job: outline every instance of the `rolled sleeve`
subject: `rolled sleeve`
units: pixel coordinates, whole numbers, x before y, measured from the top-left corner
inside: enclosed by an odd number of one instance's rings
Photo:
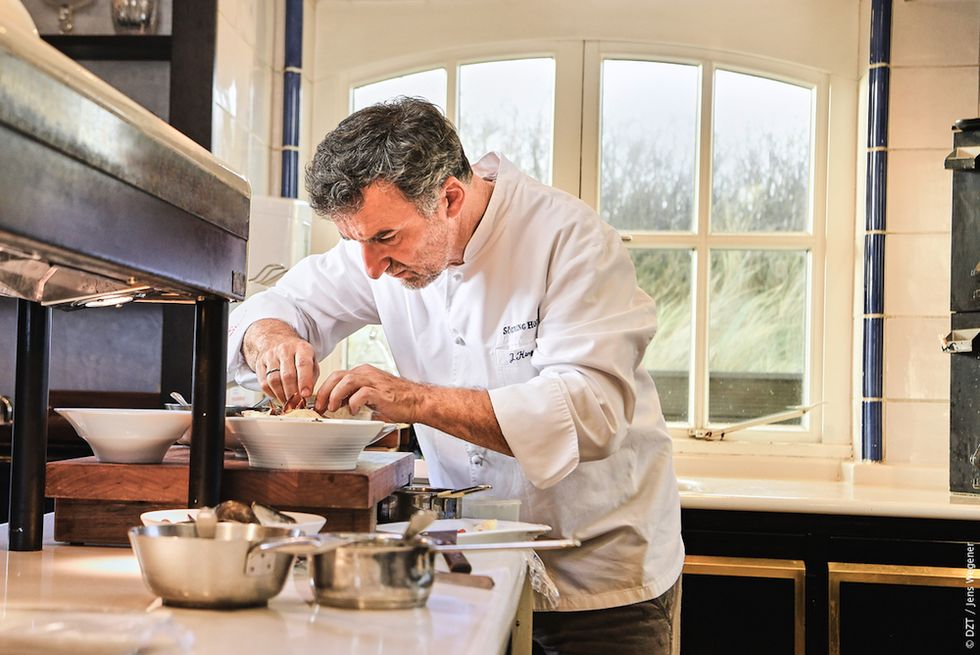
[[[536,487],[544,489],[555,485],[572,472],[579,463],[578,434],[560,379],[548,377],[538,377],[528,382],[498,388],[489,391],[490,399],[501,431],[527,479]]]
[[[539,305],[539,322],[530,360],[533,370],[525,370],[528,380],[490,390],[490,396],[502,433],[528,479],[538,488],[547,488],[571,473],[581,463],[606,459],[620,450],[630,430],[637,403],[637,373],[642,370],[642,358],[656,330],[655,303],[637,287],[633,263],[613,230],[593,220],[563,235],[550,260],[548,293]]]

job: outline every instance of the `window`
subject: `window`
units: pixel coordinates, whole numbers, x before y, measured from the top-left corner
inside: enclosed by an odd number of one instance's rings
[[[461,65],[454,73],[458,95],[455,104],[458,114],[455,119],[465,151],[472,162],[490,150],[502,151],[526,172],[547,183],[551,180],[552,145],[554,104],[554,61],[550,57],[483,62]],[[400,96],[423,97],[446,111],[449,74],[444,67],[387,79],[351,88],[351,112]],[[397,372],[383,330],[378,326],[369,326],[354,333],[346,341],[346,366],[367,363],[392,373]]]
[[[552,58],[534,58],[475,63],[460,66],[458,71],[459,87],[457,124],[464,150],[473,161],[489,151],[501,151],[522,170],[542,182],[550,184],[552,170],[555,65]]]
[[[447,95],[447,78],[445,69],[438,68],[412,74],[408,74],[355,87],[350,91],[350,112],[399,96],[422,97],[445,110]],[[393,374],[397,372],[384,331],[380,326],[367,326],[349,336],[346,341],[345,362],[348,367],[360,364],[369,364]]]
[[[595,82],[595,170],[583,167],[582,195],[588,200],[591,189],[601,217],[620,231],[632,256],[640,286],[658,302],[658,331],[643,360],[656,382],[664,413],[675,436],[685,436],[697,428],[731,424],[818,402],[822,394],[819,366],[812,364],[822,354],[821,331],[815,306],[824,278],[813,261],[823,257],[824,245],[814,183],[822,150],[817,149],[818,111],[824,80],[808,72],[765,71],[766,65],[727,65],[693,51],[661,57],[616,52],[596,43],[587,52]],[[731,440],[820,441],[819,425],[808,416],[783,422],[778,426],[733,433]],[[583,90],[588,105],[590,90]]]
[[[639,283],[658,304],[658,332],[642,360],[657,384],[665,415],[675,437],[686,437],[694,429],[733,423],[827,400],[823,374],[830,367],[841,380],[836,421],[847,415],[846,350],[828,368],[823,340],[825,329],[826,185],[829,79],[825,74],[766,61],[675,47],[655,54],[643,46],[579,41],[577,48],[561,42],[550,55],[520,57],[504,52],[467,61],[449,60],[425,72],[351,85],[351,110],[396,94],[427,96],[455,118],[466,152],[474,160],[488,150],[501,150],[529,174],[581,196],[621,233],[636,268]],[[735,433],[728,440],[817,442],[823,440],[822,421],[808,415],[773,426]],[[376,354],[380,331],[375,329],[371,343],[362,340],[356,348]],[[829,439],[844,454],[846,433]],[[350,348],[350,364],[362,356]]]
[[[447,94],[447,78],[445,69],[435,69],[387,79],[353,88],[351,92],[351,112],[400,96],[409,96],[422,97],[445,110]]]
[[[709,90],[715,102],[708,112],[700,101],[704,64],[604,58],[601,65],[599,205],[602,217],[625,232],[641,285],[659,304],[659,331],[647,352],[646,364],[658,385],[667,420],[696,426],[734,422],[779,412],[808,401],[805,378],[809,249],[798,237],[810,234],[814,88],[717,68]],[[699,134],[710,134],[709,160],[698,172]],[[706,192],[710,180],[709,206],[698,207]],[[659,247],[670,234],[671,248]]]

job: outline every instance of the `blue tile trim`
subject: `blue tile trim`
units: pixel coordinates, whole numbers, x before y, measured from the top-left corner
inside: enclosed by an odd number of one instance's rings
[[[281,191],[281,196],[285,198],[298,198],[298,172],[299,166],[298,161],[298,151],[283,150],[282,153],[282,168]]]
[[[880,231],[885,229],[886,203],[886,187],[888,156],[887,151],[872,151],[867,154],[866,222],[865,227],[867,231]]]
[[[302,54],[303,20],[303,0],[286,0],[285,14],[284,57],[283,95],[282,163],[280,196],[290,198],[298,198],[298,152],[284,148],[299,146],[300,120],[300,105]]]
[[[879,317],[864,318],[863,345],[863,364],[865,373],[862,383],[862,396],[867,399],[880,399],[883,395],[882,385],[883,373],[883,328],[884,319]]]
[[[881,436],[882,432],[882,403],[878,401],[863,401],[862,406],[862,424],[865,428],[862,433],[862,459],[876,461],[882,461],[883,457]]]
[[[863,366],[862,389],[864,400],[862,404],[862,459],[881,462],[883,456],[882,439],[883,333],[884,258],[886,219],[887,148],[888,142],[888,112],[890,73],[888,65],[890,60],[892,0],[872,0],[871,17],[870,56],[867,141],[869,148],[882,148],[868,153],[866,179],[866,230],[871,233],[865,235],[865,285],[864,312],[866,316],[863,322]]]
[[[282,146],[299,146],[299,139],[300,98],[301,88],[301,74],[288,71],[283,76],[283,125]]]
[[[883,234],[867,234],[865,238],[864,259],[864,314],[884,314],[883,302],[884,286],[883,278],[884,274],[884,251],[885,243]]]
[[[868,147],[887,147],[888,109],[890,74],[890,69],[886,67],[874,68],[869,71],[868,140]]]
[[[870,63],[890,63],[890,56],[892,0],[872,0],[871,17]]]
[[[302,68],[302,44],[303,22],[303,0],[286,0],[284,52],[284,66]]]

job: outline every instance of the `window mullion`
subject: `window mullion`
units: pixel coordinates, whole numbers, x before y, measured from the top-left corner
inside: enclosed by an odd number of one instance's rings
[[[582,112],[585,104],[593,101],[584,99],[586,92],[583,88],[584,41],[563,41],[555,46],[555,93],[552,186],[582,198],[582,165],[581,161],[583,132],[583,121]],[[587,91],[598,95],[598,88]]]
[[[706,60],[701,67],[701,91],[699,105],[699,127],[697,177],[697,237],[694,258],[694,286],[695,302],[693,310],[693,329],[692,368],[693,391],[690,395],[689,413],[694,427],[700,427],[706,424],[708,413],[708,329],[709,235],[711,191],[711,140],[713,108],[712,94],[713,64]]]
[[[458,127],[460,123],[460,118],[458,114],[458,85],[459,61],[455,59],[451,59],[445,62],[445,67],[447,74],[446,103],[446,115],[452,119],[453,123]],[[479,156],[472,153],[471,156]]]
[[[579,198],[599,212],[599,169],[601,85],[600,77],[601,63],[601,52],[600,43],[593,41],[584,41],[583,49],[582,86],[583,84],[581,117],[582,115]]]

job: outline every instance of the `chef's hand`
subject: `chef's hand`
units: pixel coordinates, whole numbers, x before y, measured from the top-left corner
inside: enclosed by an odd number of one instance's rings
[[[276,319],[262,319],[252,324],[244,335],[242,351],[246,361],[256,374],[262,389],[266,394],[277,399],[284,404],[297,393],[303,398],[311,396],[319,371],[314,350],[310,343],[300,337],[293,328],[284,322]]]
[[[345,404],[349,406],[351,413],[355,415],[364,407],[370,408],[377,419],[395,423],[411,423],[420,421],[420,408],[425,397],[427,386],[397,377],[369,365],[361,365],[349,370],[335,371],[327,377],[317,392],[315,410],[322,413],[326,410],[335,411]]]

